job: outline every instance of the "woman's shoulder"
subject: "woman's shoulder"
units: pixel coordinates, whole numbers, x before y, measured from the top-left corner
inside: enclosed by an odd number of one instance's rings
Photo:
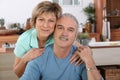
[[[32,28],[28,30],[27,30],[22,34],[19,36],[27,36],[31,34],[35,29],[36,28]]]
[[[31,29],[30,29],[24,32],[24,33],[20,35],[19,39],[21,39],[19,40],[23,39],[21,40],[28,39],[32,36],[32,32],[36,29],[33,28]]]

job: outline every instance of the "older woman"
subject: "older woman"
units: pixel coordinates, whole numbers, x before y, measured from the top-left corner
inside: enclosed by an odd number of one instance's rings
[[[14,51],[16,57],[15,60],[14,67],[14,71],[19,78],[23,73],[26,66],[27,62],[41,55],[42,55],[43,51],[44,51],[44,47],[48,45],[53,43],[52,33],[53,33],[57,18],[62,14],[62,10],[60,6],[56,3],[48,2],[49,1],[46,1],[39,3],[34,9],[32,13],[31,24],[32,27],[33,25],[33,28],[23,33],[19,38],[17,42],[16,47]]]

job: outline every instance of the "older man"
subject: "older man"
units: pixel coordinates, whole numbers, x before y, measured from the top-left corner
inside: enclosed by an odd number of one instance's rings
[[[37,58],[32,61],[29,62],[23,75],[21,78],[21,80],[101,80],[101,76],[98,71],[94,63],[94,61],[91,55],[91,50],[87,47],[83,47],[83,46],[78,48],[78,53],[81,58],[81,59],[85,62],[81,64],[76,66],[75,65],[70,63],[70,59],[72,55],[73,55],[77,48],[73,45],[72,45],[76,38],[77,37],[78,23],[76,19],[73,15],[69,14],[63,14],[58,20],[56,24],[55,32],[54,33],[54,44],[47,47],[43,55]]]

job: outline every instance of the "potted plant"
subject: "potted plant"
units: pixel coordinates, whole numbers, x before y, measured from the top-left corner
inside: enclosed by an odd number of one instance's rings
[[[15,29],[19,29],[20,27],[20,23],[12,23],[10,26],[10,28]]]
[[[24,31],[24,29],[20,27],[20,23],[12,23],[10,26],[11,29],[16,30],[17,34],[22,34]]]
[[[82,32],[78,33],[78,34],[77,38],[79,42],[83,45],[87,46],[89,42],[89,34],[87,33],[80,33]]]
[[[83,8],[83,10],[87,16],[88,20],[92,23],[91,24],[95,23],[95,9],[93,3],[90,3],[87,7]]]
[[[5,21],[2,17],[0,20],[0,29],[5,29],[4,25],[5,23]]]
[[[86,27],[88,24],[92,24],[91,25],[87,27],[91,28],[88,30],[91,30],[87,32],[94,32],[95,30],[95,9],[93,3],[90,3],[87,7],[83,8],[83,10],[85,14],[87,17]]]

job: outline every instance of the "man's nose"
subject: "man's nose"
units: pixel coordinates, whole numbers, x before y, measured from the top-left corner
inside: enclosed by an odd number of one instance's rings
[[[62,34],[63,32],[63,35],[67,35],[68,34],[67,30],[63,30]]]

